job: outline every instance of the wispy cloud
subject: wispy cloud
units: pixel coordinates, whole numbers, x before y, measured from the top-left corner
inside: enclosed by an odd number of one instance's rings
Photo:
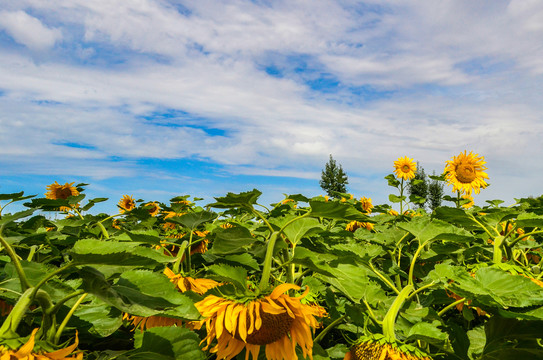
[[[0,127],[2,163],[16,173],[18,163],[24,173],[75,175],[99,180],[147,176],[154,169],[166,178],[201,176],[196,166],[213,165],[207,173],[210,179],[250,175],[274,179],[279,190],[281,178],[317,179],[330,153],[340,161],[350,176],[353,192],[375,192],[386,202],[385,181],[378,190],[375,179],[390,173],[394,159],[406,155],[418,159],[427,170],[441,171],[446,160],[467,148],[486,156],[492,185],[482,196],[510,199],[540,192],[537,180],[543,171],[538,158],[543,151],[541,85],[543,74],[543,5],[537,1],[495,1],[490,4],[467,1],[414,2],[388,1],[259,1],[89,1],[79,0],[61,1],[25,0],[0,5]],[[156,169],[153,160],[198,161],[191,170],[174,166]],[[227,187],[209,179],[205,192]],[[504,185],[509,182],[519,184],[518,189]],[[150,181],[149,189],[161,185]],[[318,191],[317,180],[312,191]]]

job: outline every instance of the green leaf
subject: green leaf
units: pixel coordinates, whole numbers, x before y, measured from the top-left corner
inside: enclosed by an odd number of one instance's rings
[[[252,207],[252,205],[256,204],[258,197],[262,194],[258,189],[254,189],[248,192],[244,192],[237,194],[229,192],[226,197],[215,197],[216,202],[208,205],[209,207],[220,208],[227,208],[248,207]]]
[[[206,360],[206,355],[200,348],[199,344],[200,340],[197,334],[185,328],[179,327],[155,327],[142,332],[136,332],[134,336],[134,344],[135,350],[126,353],[123,355],[132,360],[137,359],[145,360],[150,359],[164,359],[173,360],[177,359],[198,360]]]
[[[114,333],[122,324],[122,312],[119,310],[109,305],[97,298],[94,298],[91,302],[82,304],[78,307],[74,314],[75,317],[90,324],[89,332],[95,336],[106,337]]]
[[[543,215],[539,215],[532,213],[523,213],[519,214],[515,222],[517,227],[521,228],[526,227],[543,227]]]
[[[422,242],[435,239],[462,242],[466,242],[473,241],[474,239],[473,235],[464,229],[459,228],[440,220],[434,219],[433,220],[428,217],[415,217],[409,222],[402,223],[398,224],[398,227],[407,231],[416,237]]]
[[[399,203],[405,200],[406,198],[406,196],[400,196],[402,197],[392,194],[390,194],[389,197],[389,201],[393,203]]]
[[[168,221],[175,223],[181,224],[190,229],[193,230],[198,226],[206,222],[214,220],[217,216],[217,214],[213,212],[203,211],[197,212],[190,212],[177,217],[173,217],[168,219]]]
[[[322,229],[322,226],[318,220],[314,218],[300,218],[287,226],[284,230],[284,233],[290,241],[294,244],[298,244],[303,237],[309,233],[313,233],[317,232]],[[290,220],[295,217],[285,217],[283,224]]]
[[[480,225],[468,215],[465,210],[455,208],[451,207],[437,207],[434,212],[434,217],[445,221],[454,224],[462,226],[469,229],[480,228]]]
[[[123,266],[154,266],[175,261],[175,258],[167,256],[156,250],[144,246],[140,243],[133,242],[103,241],[92,239],[84,239],[76,242],[70,254],[77,265],[92,264],[112,265]]]
[[[16,200],[22,197],[24,193],[24,191],[23,191],[16,193],[12,193],[0,194],[0,201],[3,200]]]
[[[407,340],[412,341],[419,340],[434,344],[441,344],[445,343],[448,339],[448,335],[442,331],[437,327],[441,325],[438,321],[434,321],[431,323],[423,322],[419,322],[412,326],[409,331],[407,335]]]
[[[435,265],[435,273],[455,281],[447,285],[448,289],[460,296],[472,299],[475,305],[480,305],[492,308],[526,307],[538,305],[543,305],[543,289],[526,277],[519,275],[512,275],[500,269],[492,267],[487,267],[479,269],[475,274],[474,278],[466,271],[462,268],[441,264]]]
[[[209,251],[213,254],[230,254],[242,252],[245,252],[247,247],[253,244],[257,240],[248,229],[242,226],[234,226],[236,227],[226,229],[220,228],[213,229],[213,234],[215,237],[212,249]]]
[[[236,267],[230,266],[226,264],[214,264],[209,267],[208,270],[210,272],[209,277],[215,280],[224,282],[231,283],[239,290],[246,291],[247,287],[247,270],[241,267]]]
[[[27,209],[29,210],[24,210],[13,214],[9,214],[3,215],[0,219],[0,225],[6,224],[29,216],[33,214],[33,212],[37,209]]]
[[[311,209],[310,216],[317,217],[321,217],[334,219],[355,220],[363,222],[371,221],[369,217],[363,214],[354,207],[353,205],[336,201],[328,201],[330,202],[312,200],[309,202]]]
[[[396,187],[396,188],[400,185],[400,181],[396,178],[394,174],[390,174],[384,177],[387,181],[389,186]]]

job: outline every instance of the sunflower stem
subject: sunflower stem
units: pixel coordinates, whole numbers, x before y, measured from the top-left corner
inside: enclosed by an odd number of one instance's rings
[[[428,240],[421,244],[420,244],[418,248],[414,254],[410,265],[408,279],[408,283],[409,285],[413,285],[414,281],[414,277],[413,275],[414,271],[414,267],[416,263],[416,261],[420,253],[430,240]]]
[[[401,291],[397,296],[393,303],[386,314],[383,320],[383,334],[390,342],[396,341],[396,338],[394,328],[396,318],[404,302],[408,297],[415,287],[411,284],[407,284]]]
[[[25,291],[19,298],[17,302],[12,310],[2,324],[0,328],[0,339],[8,338],[12,338],[17,337],[16,331],[19,324],[26,313],[26,311],[33,300],[33,288],[29,287]]]
[[[68,322],[76,310],[88,294],[89,293],[84,293],[76,302],[72,307],[59,326],[54,336],[53,343],[57,345],[59,341],[63,331]]]
[[[441,316],[449,310],[457,305],[465,302],[466,300],[466,298],[462,298],[448,305],[440,311],[438,312],[438,316]]]
[[[273,257],[273,253],[275,246],[276,240],[280,232],[274,231],[271,235],[268,241],[267,248],[266,252],[261,280],[259,286],[259,290],[264,291],[269,285],[269,277],[270,277],[272,261]]]
[[[13,264],[18,275],[22,290],[24,291],[31,287],[17,255],[11,246],[4,238],[1,234],[2,234],[5,224],[0,227],[0,244],[4,247],[8,254]]]
[[[318,334],[313,341],[315,343],[319,343],[326,334],[335,327],[344,321],[347,315],[344,315],[339,318],[335,320],[331,323]]]

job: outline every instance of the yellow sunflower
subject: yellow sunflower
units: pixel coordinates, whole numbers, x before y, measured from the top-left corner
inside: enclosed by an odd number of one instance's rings
[[[465,194],[461,196],[462,199],[466,199],[470,201],[462,205],[462,207],[468,209],[474,206],[474,199],[472,195],[470,194]]]
[[[145,208],[148,210],[150,215],[152,216],[156,216],[160,211],[160,206],[155,202],[150,202],[146,204],[145,203]]]
[[[406,180],[410,180],[415,177],[416,167],[416,163],[411,159],[406,156],[398,159],[394,163],[395,173],[398,178]]]
[[[32,332],[29,340],[16,351],[8,349],[4,346],[0,346],[0,360],[83,360],[83,353],[79,352],[75,355],[72,354],[77,347],[79,342],[77,332],[76,333],[74,344],[71,345],[53,352],[43,353],[34,353],[35,337],[38,330],[36,327]]]
[[[123,313],[123,320],[126,320],[133,325],[133,330],[140,328],[143,332],[143,330],[154,327],[177,326],[183,326],[184,322],[189,328],[198,327],[198,322],[186,322],[180,319],[162,316],[154,316],[144,317]],[[179,274],[175,274],[171,269],[165,268],[164,273],[177,288],[181,292],[192,291],[201,295],[220,284],[214,280],[201,278],[184,277]]]
[[[374,225],[371,223],[367,222],[351,221],[351,222],[347,224],[345,229],[348,231],[354,232],[355,231],[359,228],[364,228],[371,231],[372,229],[373,231]]]
[[[486,163],[483,156],[480,156],[471,152],[467,155],[465,151],[457,156],[453,157],[453,159],[446,162],[447,164],[445,168],[446,176],[446,181],[453,186],[452,192],[461,191],[459,192],[466,194],[471,195],[472,191],[478,194],[481,188],[485,189],[488,185],[485,181],[489,176],[483,171],[487,169],[484,165]]]
[[[129,211],[135,208],[135,201],[132,196],[127,195],[123,195],[123,196],[119,202],[118,203],[119,209],[120,207],[120,212],[123,213],[126,211]]]
[[[79,196],[79,191],[72,185],[76,182],[69,183],[63,184],[65,185],[61,185],[56,181],[52,184],[46,186],[47,191],[44,196],[48,199],[66,199],[71,196]],[[72,210],[68,207],[62,206],[59,211],[67,211]]]
[[[358,340],[345,355],[344,360],[433,360],[429,356],[412,346],[393,343],[386,341],[384,337],[379,338],[375,335],[372,337],[364,337]]]
[[[370,198],[362,197],[360,200],[362,208],[367,214],[370,214],[372,212],[372,208],[374,207],[372,203],[372,199]]]
[[[297,359],[295,349],[297,344],[301,346],[304,357],[312,357],[313,340],[312,335],[312,330],[320,326],[315,317],[321,317],[327,314],[322,307],[315,305],[302,304],[300,300],[308,294],[308,287],[300,297],[291,297],[284,293],[291,289],[300,290],[299,286],[292,284],[283,284],[278,286],[268,295],[258,299],[243,303],[228,299],[210,295],[195,305],[203,317],[207,332],[207,337],[201,342],[206,342],[205,351],[209,348],[215,338],[218,342],[209,352],[217,354],[217,358],[229,360],[233,358],[245,349],[246,353],[245,358],[248,360],[251,353],[253,360],[257,360],[261,345],[265,347],[265,352],[268,360]]]

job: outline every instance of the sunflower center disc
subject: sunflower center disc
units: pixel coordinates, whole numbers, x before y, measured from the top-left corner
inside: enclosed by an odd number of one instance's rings
[[[401,168],[404,173],[407,173],[411,171],[411,168],[407,165],[403,165],[402,168]]]
[[[456,177],[459,182],[464,183],[471,183],[476,177],[476,172],[474,166],[470,164],[461,164],[457,166],[456,171]]]
[[[58,199],[67,199],[70,195],[71,197],[72,193],[70,189],[68,188],[65,188],[57,190],[57,194],[56,195]]]
[[[288,334],[294,319],[289,316],[287,312],[280,314],[272,314],[261,312],[260,314],[262,321],[260,329],[256,330],[252,333],[247,335],[246,342],[255,345],[266,345],[276,341]],[[239,340],[242,340],[237,329],[234,337]],[[250,319],[247,313],[247,324],[249,324]]]

